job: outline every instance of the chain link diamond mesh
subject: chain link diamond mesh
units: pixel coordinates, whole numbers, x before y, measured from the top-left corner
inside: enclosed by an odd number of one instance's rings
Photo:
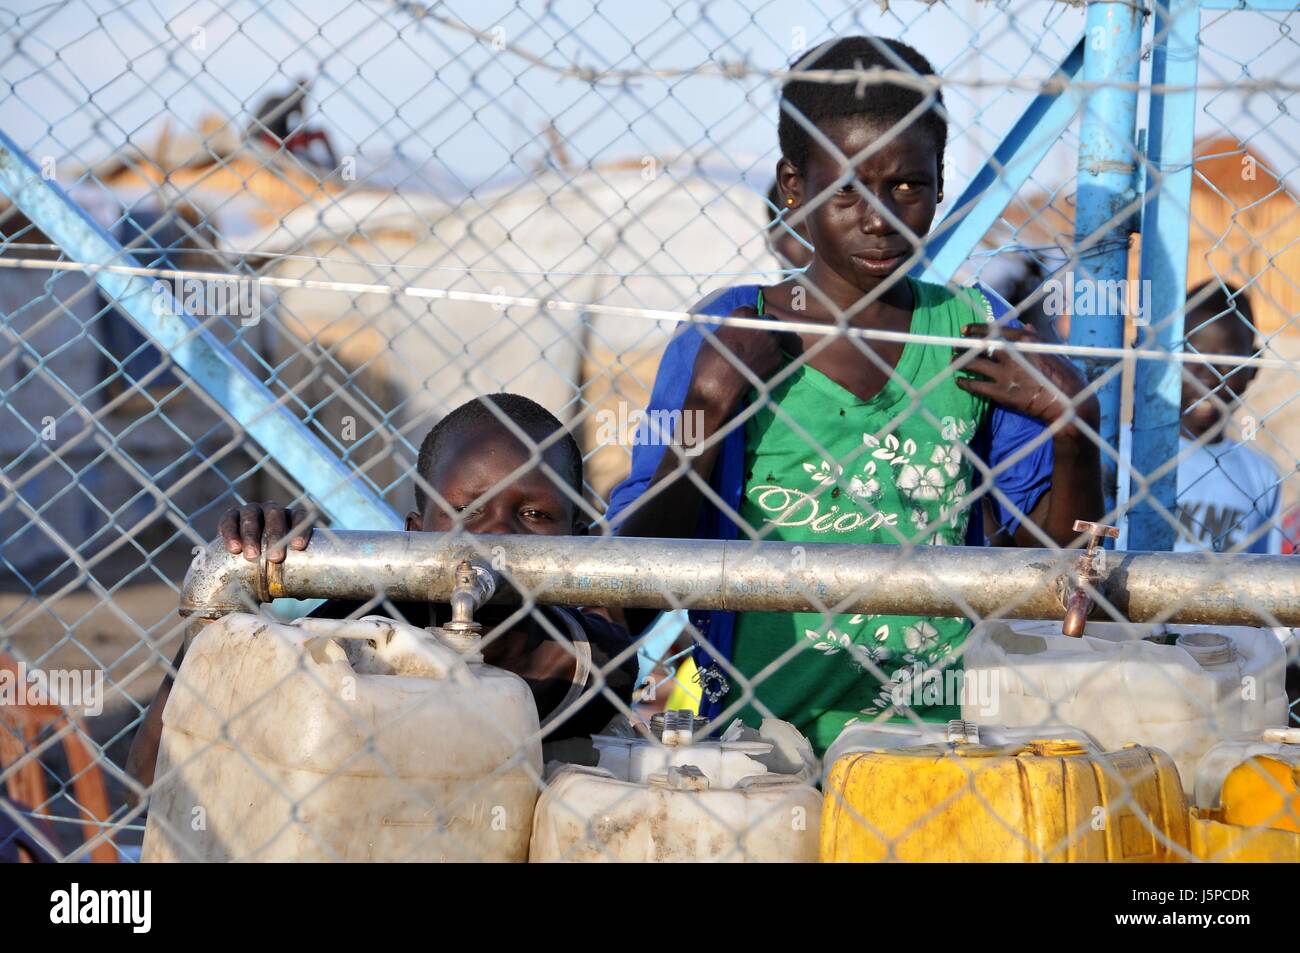
[[[30,850],[65,860],[139,860],[146,824],[176,858],[527,859],[568,859],[936,859],[969,832],[975,850],[1033,860],[1223,857],[1237,836],[1300,837],[1297,748],[1300,593],[1282,560],[1299,532],[1300,418],[1295,403],[1300,314],[1296,14],[1270,2],[1247,9],[1037,0],[828,3],[160,3],[78,1],[3,11],[0,184],[0,818]],[[1072,780],[1076,757],[1098,764],[1094,808],[1050,831],[1021,829],[995,778],[1008,756]],[[1232,776],[1281,810],[1233,821],[1228,787],[1192,784],[1201,755],[1246,733],[1286,771]],[[477,612],[486,660],[527,680],[523,699],[408,628],[327,620],[385,616],[462,635]],[[873,759],[934,795],[915,816],[853,779]],[[297,541],[280,562],[211,542],[217,532],[260,539],[263,517]],[[825,68],[804,59],[822,43],[869,36],[849,62]],[[1156,812],[1152,785],[1174,785],[1200,813]],[[257,792],[252,815],[237,812],[220,772]],[[484,608],[471,569],[518,598]],[[1080,521],[1123,529],[1093,553]],[[393,700],[402,677],[424,679],[420,704]],[[558,419],[559,431],[522,402],[480,400],[502,392],[525,396]],[[934,68],[920,71],[884,38],[915,46]],[[672,824],[650,825],[647,804],[675,805]],[[1167,752],[1138,767],[1124,741]],[[782,159],[777,127],[807,155]],[[550,553],[516,537],[555,536]]]

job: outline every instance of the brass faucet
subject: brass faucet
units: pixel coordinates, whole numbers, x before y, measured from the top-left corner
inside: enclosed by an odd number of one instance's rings
[[[1105,548],[1100,549],[1100,560],[1098,560],[1099,549],[1105,538],[1119,538],[1119,528],[1083,520],[1076,520],[1073,527],[1075,532],[1088,532],[1090,537],[1086,551],[1078,557],[1072,574],[1065,578],[1062,596],[1065,613],[1062,629],[1063,636],[1078,638],[1083,635],[1086,622],[1094,604],[1088,588],[1095,590],[1100,587],[1102,579],[1101,571],[1105,563]]]

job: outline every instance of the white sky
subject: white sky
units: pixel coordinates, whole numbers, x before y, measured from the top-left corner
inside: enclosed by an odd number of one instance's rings
[[[692,147],[759,186],[769,181],[775,160],[775,89],[769,81],[697,77],[641,80],[632,89],[593,88],[577,80],[561,78],[456,30],[417,18],[394,3],[288,0],[184,3],[166,0],[54,4],[11,1],[0,15],[0,97],[4,128],[34,154],[79,167],[101,159],[126,142],[150,144],[168,115],[174,128],[195,127],[203,113],[246,114],[270,91],[282,91],[299,74],[314,77],[314,124],[329,131],[339,153],[360,155],[363,166],[395,150],[464,186],[527,172],[544,151],[539,132],[553,120],[577,162],[616,160]],[[808,47],[830,36],[865,31],[904,39],[921,49],[950,81],[1045,77],[1083,27],[1083,10],[1047,0],[993,3],[958,0],[932,5],[910,0],[851,4],[706,2],[670,4],[661,0],[592,4],[452,0],[437,10],[534,52],[551,63],[601,67],[690,67],[710,59],[739,60],[774,69],[789,61],[800,38]],[[1299,14],[1204,13],[1202,80],[1215,83],[1300,76]],[[1276,170],[1294,179],[1300,160],[1300,95],[1282,96],[1228,90],[1199,96],[1198,135],[1231,134],[1246,141]],[[1018,114],[1028,93],[953,84],[946,96],[953,119],[950,175],[959,187]],[[1074,151],[1068,136],[1034,177],[1052,186],[1073,173]]]

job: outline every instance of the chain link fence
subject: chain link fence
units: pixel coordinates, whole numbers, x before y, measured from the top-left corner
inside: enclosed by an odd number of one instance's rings
[[[33,4],[3,11],[0,153],[0,686],[0,817],[29,854],[111,862],[144,859],[866,859],[1300,859],[1296,585],[1286,560],[1297,534],[1300,416],[1294,410],[1300,292],[1295,10],[1276,2],[645,3],[123,3]],[[1070,815],[1052,799],[1062,780],[1089,810]],[[1020,797],[1059,821],[1026,830]],[[1037,777],[1011,793],[1007,770]]]

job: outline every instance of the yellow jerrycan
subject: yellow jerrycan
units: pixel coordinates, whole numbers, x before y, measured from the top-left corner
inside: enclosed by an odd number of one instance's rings
[[[1011,729],[954,721],[945,726],[850,726],[828,753],[829,775],[825,788],[820,857],[823,862],[1170,862],[1185,859],[1188,841],[1188,808],[1176,768],[1164,752],[1135,745],[1105,753],[1084,733],[1068,728]]]
[[[1272,728],[1214,746],[1197,765],[1195,800],[1191,822],[1192,852],[1200,860],[1226,862],[1300,862],[1300,728]]]
[[[525,861],[542,766],[537,709],[527,684],[517,675],[485,665],[469,643],[441,642],[436,633],[375,616],[351,621],[308,619],[286,625],[237,612],[207,625],[187,650],[163,714],[163,728],[142,853],[144,861]]]

